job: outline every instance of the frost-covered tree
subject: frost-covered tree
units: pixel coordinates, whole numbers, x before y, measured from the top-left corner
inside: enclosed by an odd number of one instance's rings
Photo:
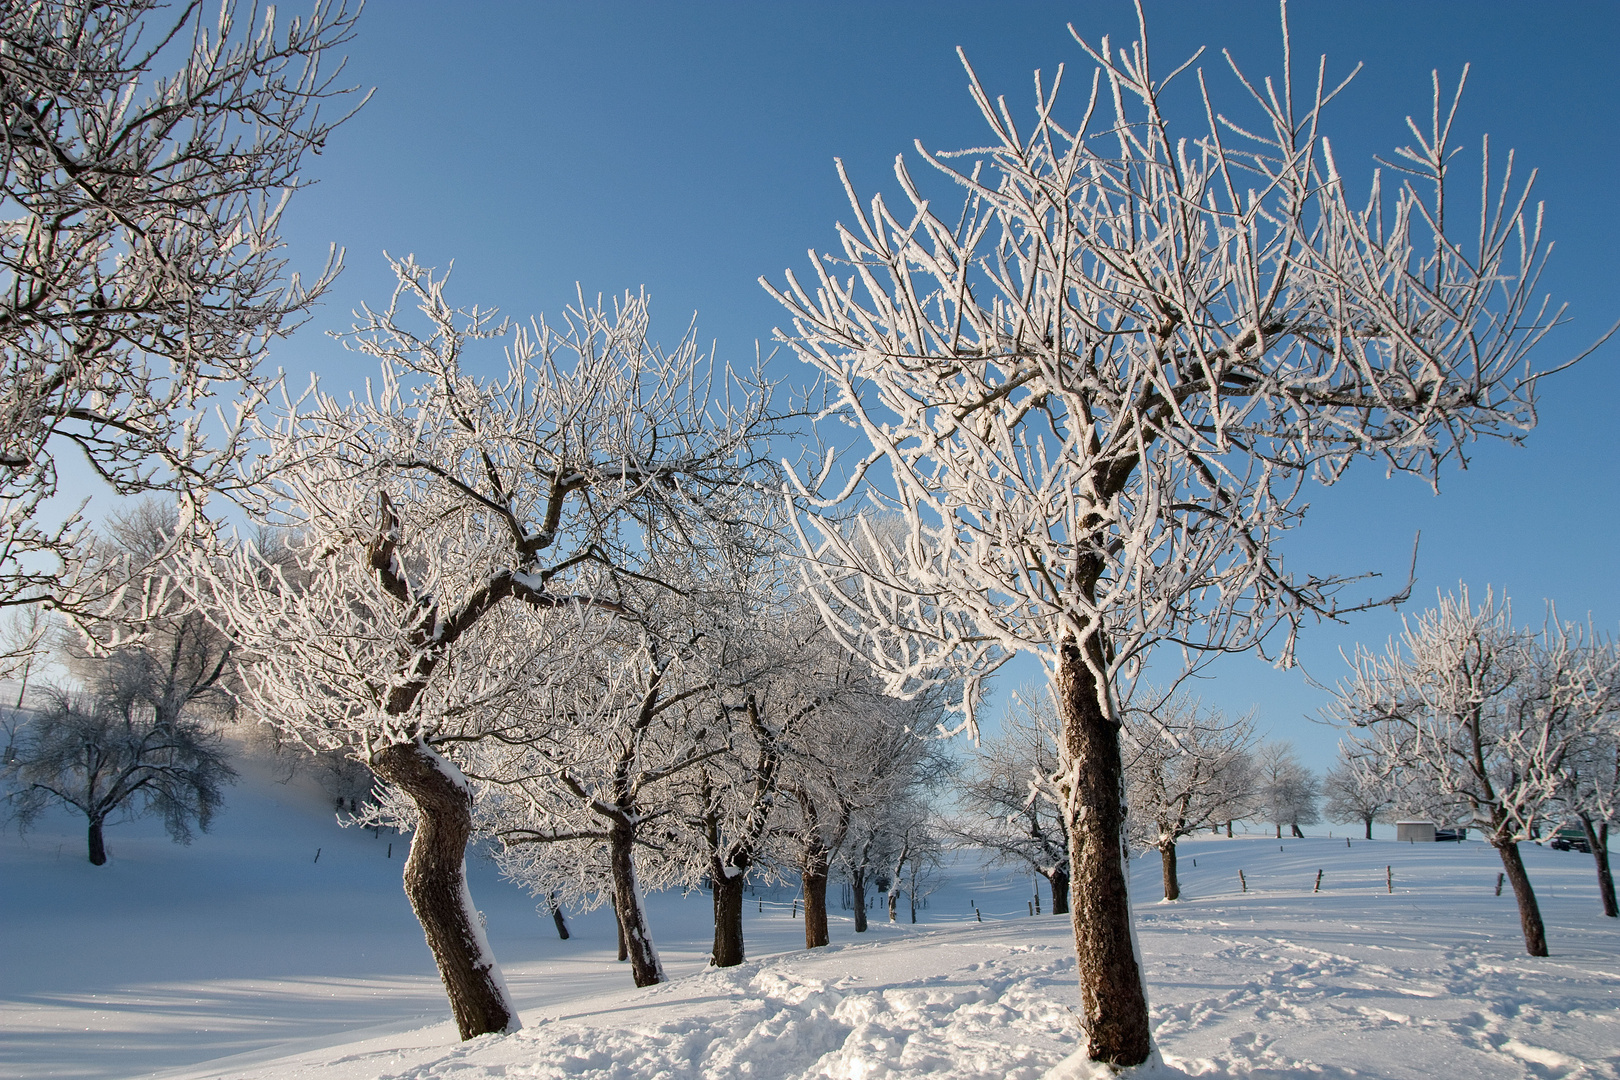
[[[903,791],[910,778],[910,765],[921,753],[912,721],[917,717],[917,702],[885,696],[860,659],[844,652],[823,632],[816,641],[818,662],[800,676],[806,678],[801,693],[808,693],[816,705],[784,744],[781,788],[792,800],[792,811],[778,827],[796,850],[803,899],[806,948],[822,947],[830,943],[826,894],[831,875],[861,814]],[[869,852],[854,859],[860,876],[853,883],[862,890],[871,865]],[[864,895],[857,924],[864,928]]]
[[[52,692],[45,706],[20,726],[0,775],[9,789],[6,800],[20,827],[26,829],[49,806],[73,807],[88,818],[88,860],[99,867],[107,862],[103,828],[111,821],[158,813],[175,843],[190,843],[192,823],[205,832],[223,803],[223,789],[236,779],[217,732],[192,716],[161,717],[146,700],[148,683],[129,679],[131,669],[114,665],[94,678],[84,693]]]
[[[969,756],[954,785],[960,812],[944,820],[943,829],[956,841],[985,851],[993,864],[1027,866],[1049,884],[1053,914],[1067,914],[1070,909],[1070,851],[1069,822],[1057,784],[1062,776],[1059,745],[1061,727],[1049,694],[1042,688],[1028,685],[1015,692],[1003,714],[997,734],[984,738]]]
[[[1124,722],[1126,786],[1133,838],[1160,851],[1165,898],[1172,901],[1180,898],[1176,841],[1214,823],[1233,820],[1253,794],[1254,773],[1249,760],[1254,738],[1250,717],[1231,720],[1185,693],[1177,693],[1148,707],[1127,709]]]
[[[1200,70],[1188,101],[1174,105],[1173,73],[1152,68],[1144,39],[1128,48],[1080,43],[1097,68],[1089,96],[1064,107],[1057,77],[1036,79],[1035,111],[1027,123],[968,76],[989,134],[972,152],[918,155],[966,200],[959,205],[897,160],[900,207],[879,196],[864,203],[846,177],[852,222],[839,228],[840,253],[817,261],[812,282],[767,286],[792,317],[783,339],[817,369],[857,446],[814,475],[798,475],[795,496],[810,575],[840,639],[901,679],[942,668],[966,679],[962,708],[971,715],[981,680],[1019,651],[1043,662],[1059,706],[1069,806],[1082,1021],[1091,1058],[1123,1066],[1143,1062],[1152,1048],[1142,974],[1131,931],[1122,843],[1121,689],[1160,642],[1193,656],[1258,647],[1281,624],[1276,656],[1286,663],[1302,621],[1345,614],[1333,580],[1286,570],[1273,541],[1300,521],[1311,482],[1334,483],[1358,456],[1431,481],[1478,436],[1518,437],[1533,424],[1536,373],[1525,360],[1557,315],[1535,296],[1542,255],[1539,212],[1503,160],[1483,151],[1464,169],[1451,133],[1457,104],[1438,87],[1390,172],[1353,187],[1328,143],[1326,107],[1344,88],[1323,63],[1295,85],[1285,29],[1283,70],[1259,81],[1233,69],[1247,114],[1222,104]],[[854,537],[819,514],[863,493],[905,522],[898,541]]]
[[[286,555],[274,564],[251,544],[239,544],[226,559],[194,559],[195,589],[252,659],[245,697],[254,712],[312,750],[345,750],[411,799],[417,816],[404,885],[434,953],[463,1037],[515,1029],[519,1023],[466,889],[464,850],[473,828],[471,785],[456,764],[462,746],[526,733],[499,704],[555,671],[570,672],[597,617],[629,614],[614,588],[622,577],[657,583],[644,569],[656,550],[647,538],[672,529],[703,530],[705,499],[738,484],[751,466],[756,437],[768,430],[766,388],[751,374],[737,374],[702,355],[690,330],[671,351],[649,341],[646,297],[630,294],[608,308],[580,303],[556,326],[539,321],[515,330],[485,310],[454,310],[443,297],[444,280],[409,259],[393,262],[399,286],[385,311],[366,310],[348,343],[380,361],[381,375],[364,398],[342,401],[312,386],[302,399],[254,426],[264,448],[248,476],[261,521],[287,528]],[[506,336],[506,370],[494,378],[475,378],[463,355],[482,341]]]
[[[111,516],[91,543],[81,569],[85,577],[99,577],[105,599],[98,607],[97,617],[59,636],[59,650],[71,671],[85,682],[106,681],[110,670],[117,669],[116,681],[153,711],[159,724],[175,722],[183,712],[204,712],[222,720],[234,717],[237,698],[235,645],[177,585],[184,564],[174,551],[179,515],[174,505],[149,498]]]
[[[1317,823],[1321,819],[1317,803],[1320,792],[1319,779],[1298,760],[1291,743],[1284,739],[1261,743],[1254,757],[1254,779],[1255,805],[1260,816],[1274,825],[1277,839],[1282,837],[1282,829],[1286,824],[1294,837],[1303,837],[1302,825]]]
[[[1546,745],[1553,789],[1561,807],[1580,824],[1595,862],[1600,898],[1606,917],[1620,917],[1609,855],[1609,823],[1620,815],[1620,649],[1613,640],[1573,624],[1544,632],[1535,654],[1538,677],[1545,687],[1543,693],[1558,703],[1552,707],[1557,733]]]
[[[1338,760],[1321,778],[1321,792],[1325,799],[1324,811],[1327,820],[1339,823],[1359,823],[1363,825],[1365,838],[1371,840],[1373,823],[1389,823],[1396,808],[1395,793],[1384,778],[1364,760],[1357,759],[1346,745],[1341,743]]]
[[[502,871],[537,894],[555,897],[560,888],[583,907],[610,896],[637,987],[666,981],[646,915],[643,891],[688,882],[696,876],[679,858],[666,818],[678,811],[671,784],[680,774],[709,762],[726,749],[713,716],[717,674],[696,647],[702,633],[701,621],[686,616],[693,597],[645,585],[618,600],[629,611],[580,662],[578,674],[566,680],[551,680],[506,707],[516,713],[521,737],[506,736],[474,751],[467,773],[500,793],[480,800],[479,830],[500,842]]]
[[[853,740],[842,736],[837,729],[817,732],[817,742],[839,746],[836,787],[852,807],[849,828],[837,859],[851,887],[855,933],[868,931],[867,890],[872,884],[888,891],[891,922],[896,895],[887,871],[905,864],[907,839],[928,816],[924,798],[948,773],[950,764],[933,738],[940,717],[939,694],[919,694],[909,701],[879,699],[871,710],[864,708],[853,714],[858,726]]]
[[[915,924],[919,898],[919,883],[928,883],[932,872],[942,865],[945,837],[938,824],[938,817],[930,803],[914,796],[886,804],[885,808],[886,870],[888,881],[886,897],[889,923],[897,923],[898,899],[903,891],[908,897],[911,923]]]
[[[1380,655],[1358,647],[1353,674],[1341,683],[1326,716],[1350,728],[1347,741],[1354,755],[1380,770],[1383,780],[1404,793],[1424,793],[1436,818],[1477,828],[1498,851],[1517,899],[1527,952],[1547,956],[1545,929],[1517,844],[1536,835],[1547,816],[1563,812],[1557,796],[1559,770],[1580,745],[1586,727],[1576,717],[1602,713],[1593,703],[1611,700],[1613,671],[1579,645],[1577,634],[1551,618],[1540,636],[1513,627],[1510,605],[1489,592],[1476,609],[1466,589],[1440,597],[1437,607],[1405,620],[1403,632]]]
[[[54,523],[43,507],[60,491],[62,454],[72,454],[117,492],[173,491],[191,513],[211,486],[227,481],[245,432],[240,422],[266,384],[256,371],[269,342],[299,324],[339,269],[335,256],[313,282],[288,273],[279,232],[288,194],[310,182],[303,165],[352,110],[328,55],[350,38],[356,14],[343,3],[315,0],[304,17],[277,22],[275,8],[248,7],[245,26],[240,3],[187,3],[171,11],[156,0],[19,0],[0,7],[0,364],[0,607],[45,600],[60,606],[94,605],[96,582],[79,580],[83,520],[75,512]],[[206,408],[222,394],[236,401],[224,431],[205,438]]]

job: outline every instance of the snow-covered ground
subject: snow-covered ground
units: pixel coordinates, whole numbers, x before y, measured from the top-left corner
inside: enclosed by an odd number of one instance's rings
[[[12,833],[0,841],[0,1077],[380,1078],[973,1077],[1040,1078],[1076,1049],[1074,959],[1064,918],[1026,915],[1030,881],[962,865],[933,896],[918,927],[878,922],[862,937],[835,903],[832,948],[806,952],[785,891],[749,903],[746,929],[752,961],[735,970],[706,970],[708,897],[654,896],[648,911],[673,982],[639,991],[612,957],[611,925],[603,912],[571,919],[572,939],[563,943],[525,895],[475,863],[473,888],[527,1026],[517,1035],[458,1043],[430,958],[398,884],[403,839],[337,828],[319,797],[297,780],[284,786],[254,766],[234,790],[218,827],[188,848],[170,845],[151,821],[110,828],[111,864],[97,869],[85,862],[82,829],[69,816],[53,817],[21,842]],[[1198,839],[1182,846],[1183,901],[1159,904],[1157,855],[1138,861],[1133,878],[1157,1039],[1172,1070],[1208,1077],[1620,1077],[1620,926],[1600,915],[1590,856],[1528,848],[1525,855],[1548,921],[1552,957],[1525,958],[1511,895],[1495,896],[1498,863],[1488,846],[1339,839],[1277,841],[1261,836]]]

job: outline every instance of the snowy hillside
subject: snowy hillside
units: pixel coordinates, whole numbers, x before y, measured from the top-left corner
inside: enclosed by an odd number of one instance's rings
[[[601,911],[571,920],[574,938],[563,943],[525,896],[477,864],[472,885],[527,1026],[519,1035],[458,1043],[428,952],[398,885],[402,839],[337,828],[319,793],[248,767],[217,828],[187,848],[170,845],[151,821],[109,829],[110,865],[88,866],[80,824],[54,816],[26,839],[0,839],[0,1069],[5,1077],[455,1078],[650,1077],[1040,1077],[1074,1050],[1074,961],[1064,918],[1027,916],[1028,880],[962,866],[932,898],[919,927],[878,924],[860,941],[835,903],[832,948],[807,953],[787,905],[751,898],[746,920],[751,962],[727,971],[704,970],[709,930],[706,895],[653,897],[649,914],[673,982],[635,991],[625,966],[612,962],[611,924]],[[1436,1077],[1620,1077],[1620,927],[1600,915],[1589,856],[1530,848],[1525,855],[1547,917],[1553,956],[1525,958],[1511,896],[1494,896],[1498,863],[1488,846],[1252,837],[1197,840],[1182,846],[1183,902],[1158,904],[1158,858],[1138,860],[1134,879],[1157,1038],[1169,1065],[1194,1076]]]

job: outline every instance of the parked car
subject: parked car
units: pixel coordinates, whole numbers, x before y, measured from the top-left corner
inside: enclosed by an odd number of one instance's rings
[[[1447,841],[1460,842],[1467,838],[1467,828],[1455,828],[1453,829],[1436,829],[1434,837],[1435,842],[1443,842]]]
[[[1555,831],[1549,840],[1548,845],[1555,850],[1566,851],[1572,850],[1584,853],[1590,853],[1591,849],[1584,830],[1580,825],[1564,825]]]

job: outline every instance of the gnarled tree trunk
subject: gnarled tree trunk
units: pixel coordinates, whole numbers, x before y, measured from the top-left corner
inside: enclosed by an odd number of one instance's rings
[[[1151,1053],[1149,1017],[1140,963],[1135,951],[1123,847],[1124,787],[1118,721],[1103,708],[1094,668],[1102,671],[1102,644],[1094,635],[1087,643],[1092,665],[1081,654],[1079,644],[1072,638],[1062,642],[1056,696],[1062,715],[1063,757],[1074,788],[1069,798],[1073,914],[1083,1021],[1087,1036],[1087,1054],[1093,1060],[1124,1067],[1142,1063]]]
[[[742,920],[745,874],[741,869],[728,873],[730,869],[716,860],[710,859],[714,924],[714,938],[711,962],[716,967],[736,966],[744,962],[745,954]]]
[[[1600,894],[1605,916],[1620,917],[1620,909],[1617,905],[1615,886],[1610,866],[1607,842],[1608,834],[1608,822],[1595,826],[1589,814],[1580,814],[1579,819],[1596,863]]]
[[[102,866],[108,861],[104,842],[103,830],[104,820],[95,816],[88,820],[88,858],[91,865]]]
[[[1549,955],[1544,926],[1537,901],[1523,863],[1517,843],[1510,841],[1496,843],[1508,879],[1512,886],[1518,906],[1527,952],[1531,956],[1544,957]]]
[[[453,765],[420,741],[391,745],[371,757],[374,771],[410,796],[420,816],[404,867],[404,887],[437,964],[462,1039],[516,1031],[522,1026],[473,906],[465,875],[465,848],[472,831],[470,790]]]
[[[1060,870],[1055,870],[1047,876],[1052,894],[1052,914],[1070,914],[1070,899],[1071,885],[1070,876],[1067,872]]]
[[[1177,854],[1174,840],[1160,845],[1162,872],[1165,899],[1171,901],[1178,900],[1180,893],[1177,872]]]
[[[804,919],[806,948],[826,946],[830,941],[826,903],[830,859],[817,830],[806,842],[801,873],[805,908]]]
[[[633,856],[634,832],[630,826],[616,822],[610,832],[610,863],[614,892],[614,906],[622,932],[622,943],[631,964],[633,981],[639,988],[667,981],[649,931],[635,873]]]

